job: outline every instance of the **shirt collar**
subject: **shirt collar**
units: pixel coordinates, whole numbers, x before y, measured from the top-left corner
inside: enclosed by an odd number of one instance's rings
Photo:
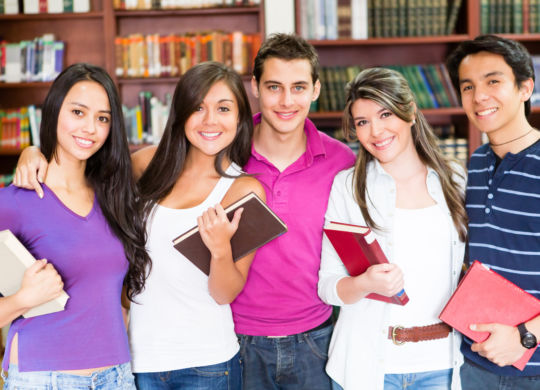
[[[321,135],[314,124],[310,119],[306,118],[304,125],[304,130],[306,134],[307,141],[306,150],[306,157],[309,166],[315,157],[319,156],[326,157],[326,149],[322,139]],[[257,152],[252,143],[251,153],[257,160],[264,161],[268,160],[262,156]],[[253,121],[254,127],[261,123],[262,114],[259,112],[253,116]]]

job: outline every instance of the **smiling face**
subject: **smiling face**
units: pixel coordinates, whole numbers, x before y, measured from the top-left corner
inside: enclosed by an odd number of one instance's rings
[[[490,140],[499,139],[510,139],[516,133],[523,132],[523,120],[525,120],[524,102],[528,100],[532,92],[532,79],[525,81],[518,87],[512,69],[505,61],[501,55],[485,52],[479,52],[465,57],[458,68],[462,105],[470,121],[481,131],[488,134]]]
[[[219,81],[212,86],[195,112],[193,112],[186,122],[185,127],[186,136],[191,145],[190,150],[199,151],[208,156],[214,156],[229,145],[235,138],[237,131],[239,114],[238,105],[235,96],[225,82]]]
[[[320,84],[318,80],[313,85],[311,65],[307,59],[284,60],[277,58],[269,58],[264,63],[259,84],[253,78],[252,83],[252,90],[255,96],[259,98],[259,103],[262,115],[261,126],[272,130],[278,133],[290,133],[303,132],[304,125],[311,103],[318,98],[320,90]]]
[[[371,100],[367,99],[357,99],[351,106],[351,112],[357,137],[364,149],[380,162],[382,166],[398,162],[409,152],[415,152],[411,127],[413,122],[407,122],[401,119],[391,111]]]
[[[66,95],[59,112],[57,127],[57,147],[56,154],[60,162],[68,160],[77,161],[85,161],[98,151],[105,142],[109,134],[111,118],[111,111],[108,97],[104,88],[98,83],[91,81],[82,81],[75,84]]]

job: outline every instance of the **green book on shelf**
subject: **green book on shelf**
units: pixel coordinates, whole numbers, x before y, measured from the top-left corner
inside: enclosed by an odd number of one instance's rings
[[[458,17],[460,8],[461,6],[462,0],[452,0],[451,7],[449,3],[449,7],[447,23],[446,34],[449,35],[453,34],[455,30]],[[490,0],[481,0],[482,2],[486,2],[486,3]]]
[[[520,34],[524,33],[523,28],[523,0],[514,0],[513,3],[513,7],[512,12],[513,16],[512,31],[515,34]]]

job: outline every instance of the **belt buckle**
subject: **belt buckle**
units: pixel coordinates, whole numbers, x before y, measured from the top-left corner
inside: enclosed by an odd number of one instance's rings
[[[392,341],[394,344],[399,346],[404,344],[404,341],[402,341],[396,340],[396,331],[400,329],[404,329],[404,327],[400,325],[399,325],[392,328]]]

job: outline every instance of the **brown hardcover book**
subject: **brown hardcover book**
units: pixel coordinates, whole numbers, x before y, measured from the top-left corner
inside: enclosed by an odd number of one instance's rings
[[[251,192],[226,208],[225,211],[229,219],[232,219],[235,211],[240,208],[244,209],[236,232],[231,239],[231,244],[233,259],[235,262],[287,231],[287,226],[255,193]],[[174,247],[203,272],[209,276],[211,255],[208,249],[202,240],[198,226],[196,226],[173,240]]]
[[[0,274],[0,293],[4,296],[8,296],[17,292],[20,287],[24,272],[36,261],[32,255],[22,244],[10,230],[4,230],[0,232],[0,268],[2,271]],[[69,297],[64,291],[59,297],[29,310],[22,316],[26,318],[52,313],[64,310],[65,305]]]

